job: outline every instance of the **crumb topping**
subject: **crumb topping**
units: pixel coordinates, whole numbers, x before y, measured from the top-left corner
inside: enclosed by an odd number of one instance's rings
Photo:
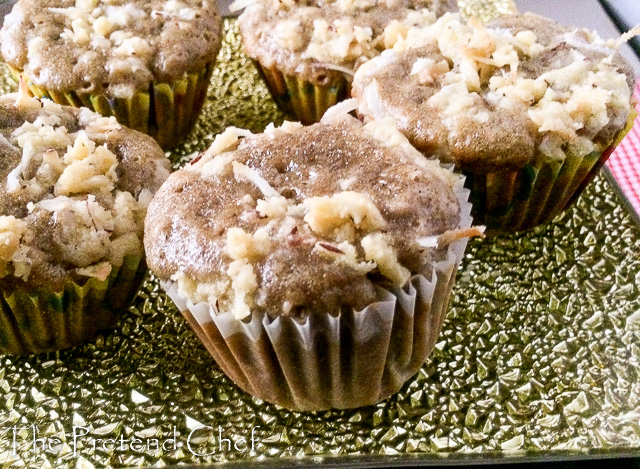
[[[12,216],[0,216],[0,272],[5,271],[10,263],[13,262],[14,258],[20,248],[20,242],[27,229],[27,223]],[[18,263],[18,267],[24,268],[24,264]]]
[[[400,38],[404,38],[409,30],[415,26],[430,24],[448,8],[446,1],[434,0],[338,0],[327,2],[307,2],[302,5],[287,1],[271,1],[257,0],[249,4],[240,18],[240,24],[247,53],[269,68],[275,64],[289,74],[304,73],[312,74],[311,65],[315,64],[326,70],[340,70],[351,74],[363,62],[377,55],[386,47],[390,47]],[[236,2],[238,8],[243,7],[245,2]]]
[[[5,60],[16,69],[25,71],[36,84],[58,90],[81,90],[90,94],[97,90],[116,97],[129,97],[156,78],[175,77],[214,59],[220,45],[220,19],[216,3],[206,0],[155,0],[151,1],[131,0],[90,0],[40,2],[21,0],[6,18],[0,35],[1,49]]]
[[[411,29],[393,45],[393,52],[388,52],[361,67],[355,78],[355,93],[364,98],[369,111],[375,116],[386,115],[388,110],[401,108],[397,104],[408,93],[397,88],[415,87],[414,95],[419,94],[424,97],[423,112],[430,108],[442,117],[440,123],[448,133],[460,135],[466,127],[475,130],[478,125],[490,125],[495,121],[494,114],[517,114],[531,126],[533,139],[548,156],[562,158],[568,141],[574,151],[585,154],[598,150],[597,141],[602,134],[611,139],[611,127],[623,127],[631,110],[631,76],[619,57],[616,41],[604,41],[596,33],[562,28],[549,20],[529,14],[498,21],[486,26],[472,18],[465,22],[457,14],[446,14],[430,26]],[[385,90],[391,83],[391,69],[395,74],[396,83]],[[472,127],[468,125],[469,120],[476,121]],[[429,124],[432,133],[435,124]]]
[[[387,120],[385,128],[390,144],[373,137],[376,124],[364,125],[346,114],[336,114],[331,118],[308,128],[286,122],[281,128],[270,127],[262,135],[252,135],[232,128],[217,137],[212,147],[186,168],[170,177],[150,206],[145,237],[150,268],[159,276],[176,282],[180,292],[194,302],[209,302],[216,312],[232,312],[237,319],[244,319],[257,309],[273,315],[303,315],[318,311],[339,311],[341,307],[362,307],[375,299],[375,283],[403,287],[412,274],[421,273],[428,264],[443,254],[443,249],[421,247],[419,239],[457,229],[460,220],[459,205],[453,189],[460,179],[434,162],[427,162]],[[187,215],[185,204],[202,204],[199,215]],[[333,177],[334,173],[344,174],[343,180]],[[349,188],[343,190],[344,180],[349,180]]]
[[[17,101],[29,105],[17,107],[9,96],[0,98],[1,112],[16,116],[15,124],[22,121],[22,125],[0,125],[0,135],[4,144],[0,149],[6,164],[0,166],[0,260],[0,280],[10,277],[26,281],[34,269],[41,273],[44,264],[62,266],[78,275],[105,271],[104,263],[119,266],[127,255],[143,256],[142,235],[144,217],[154,189],[168,174],[162,151],[154,147],[137,156],[156,166],[158,174],[148,181],[148,186],[132,193],[133,188],[122,187],[119,175],[127,171],[113,146],[109,146],[110,134],[116,135],[124,131],[113,117],[106,118],[85,110],[68,111],[60,106],[21,95]]]
[[[303,208],[307,210],[304,220],[313,231],[321,235],[330,235],[336,232],[351,231],[356,229],[369,232],[383,228],[386,223],[378,208],[368,195],[352,191],[343,191],[336,194],[328,196],[306,198],[302,203]]]

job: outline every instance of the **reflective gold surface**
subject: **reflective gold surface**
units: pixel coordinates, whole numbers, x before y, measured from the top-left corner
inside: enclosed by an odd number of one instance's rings
[[[204,463],[214,461],[283,461],[279,458],[339,458],[356,456],[433,458],[438,455],[508,454],[524,458],[525,451],[552,456],[560,451],[640,449],[640,233],[603,178],[598,178],[570,211],[552,223],[527,234],[472,242],[460,271],[451,310],[436,350],[418,375],[391,399],[372,408],[316,414],[295,414],[261,402],[240,391],[222,373],[154,281],[149,281],[116,331],[78,349],[37,357],[0,357],[0,465],[19,467],[91,467]],[[235,22],[226,22],[226,39],[205,114],[189,142],[178,149],[173,158],[177,162],[208,146],[214,134],[232,124],[260,131],[269,121],[282,119],[250,62],[241,53]],[[4,76],[0,89],[14,89]]]

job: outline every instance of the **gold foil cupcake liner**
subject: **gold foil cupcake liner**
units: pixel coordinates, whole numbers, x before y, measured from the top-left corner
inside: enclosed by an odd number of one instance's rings
[[[61,291],[54,291],[44,288],[31,289],[19,286],[0,290],[0,353],[13,354],[35,354],[56,351],[76,346],[93,338],[99,331],[113,328],[119,317],[118,312],[126,307],[136,294],[146,272],[146,265],[140,256],[126,256],[122,266],[112,266],[111,271],[105,279],[93,277],[81,284],[73,281],[67,281]]]
[[[155,139],[162,148],[166,150],[174,147],[187,137],[193,128],[204,104],[213,69],[213,63],[209,63],[200,71],[187,74],[173,82],[155,82],[150,85],[148,90],[136,92],[131,98],[112,98],[102,94],[84,94],[73,91],[60,92],[35,85],[26,73],[9,67],[16,81],[23,76],[31,93],[37,97],[50,99],[59,104],[77,107],[86,107],[105,116],[115,116],[120,124],[149,135]]]
[[[335,317],[331,314],[309,316],[302,324],[289,317],[270,318],[263,314],[253,314],[249,322],[238,321],[231,313],[216,314],[207,302],[195,304],[180,295],[174,282],[164,282],[163,286],[222,370],[243,390],[264,400],[295,411],[319,411],[332,408],[343,409],[373,405],[395,394],[422,366],[435,345],[447,312],[449,299],[459,265],[468,241],[463,239],[450,243],[442,259],[425,269],[425,275],[414,275],[405,287],[389,289],[379,287],[379,300],[360,311],[344,311]],[[455,188],[461,207],[461,228],[471,227],[469,195],[461,178]]]
[[[537,155],[532,162],[518,171],[507,173],[500,171],[483,174],[462,171],[466,178],[466,183],[471,192],[472,212],[475,224],[486,224],[488,234],[497,234],[502,232],[525,231],[551,221],[559,214],[572,205],[632,127],[637,114],[634,110],[629,117],[626,128],[618,133],[612,144],[603,153],[595,152],[583,156],[567,153],[562,161],[553,161],[541,154]]]
[[[327,71],[328,84],[324,85],[317,85],[296,75],[286,75],[274,68],[263,67],[259,62],[255,62],[257,68],[278,106],[291,117],[305,125],[309,125],[319,122],[326,110],[350,96],[350,83],[341,73],[333,71]]]

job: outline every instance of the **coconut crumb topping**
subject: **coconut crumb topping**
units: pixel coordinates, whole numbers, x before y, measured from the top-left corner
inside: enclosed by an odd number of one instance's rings
[[[595,134],[609,122],[608,107],[622,107],[625,113],[630,111],[629,93],[626,76],[611,66],[610,61],[618,49],[610,47],[605,57],[594,68],[578,50],[573,51],[575,62],[565,67],[548,71],[535,79],[525,78],[517,71],[522,58],[538,56],[545,49],[532,31],[521,31],[515,34],[508,30],[486,27],[473,18],[464,24],[457,15],[448,14],[439,19],[432,27],[410,30],[405,40],[399,40],[393,47],[398,50],[420,46],[430,42],[436,42],[444,56],[457,65],[451,72],[443,64],[434,75],[444,75],[442,90],[430,98],[430,102],[442,110],[447,117],[455,118],[469,111],[479,97],[476,92],[489,88],[487,99],[499,108],[510,108],[520,105],[530,106],[529,116],[541,132],[553,131],[570,141],[576,142],[578,138],[577,131],[586,127],[590,134]],[[583,37],[575,31],[565,35],[568,43],[581,47],[590,47]],[[606,49],[610,45],[592,32],[590,42]],[[427,80],[435,78],[429,69]],[[502,74],[496,74],[496,69],[503,70]]]
[[[321,256],[329,258],[333,261],[346,266],[362,274],[366,274],[376,269],[377,265],[375,262],[366,262],[358,253],[357,247],[347,241],[335,244],[324,242],[317,242],[314,246],[314,252]],[[404,285],[405,281],[399,284]]]
[[[342,20],[336,19],[331,24],[324,20],[318,20],[313,21],[313,33],[311,37],[311,41],[302,57],[311,58],[321,62],[341,61],[348,57],[356,57],[363,56],[368,52],[367,49],[371,49],[371,42],[373,38],[373,32],[371,28],[358,26],[347,20]]]
[[[289,73],[300,73],[304,62],[317,64],[326,69],[341,71],[347,75],[352,75],[355,68],[405,37],[410,28],[431,24],[445,9],[444,2],[437,0],[423,0],[412,2],[400,0],[333,0],[329,2],[308,2],[304,5],[282,0],[257,0],[249,3],[242,1],[236,2],[238,8],[247,7],[240,20],[248,53],[266,66],[271,66],[275,61],[279,62],[279,67]]]
[[[3,272],[13,260],[15,255],[20,247],[20,242],[27,229],[27,223],[12,216],[0,216],[0,272]]]
[[[365,253],[365,259],[375,262],[380,270],[381,274],[388,278],[396,285],[404,285],[408,280],[410,276],[410,271],[401,265],[398,261],[397,255],[389,241],[388,236],[380,232],[365,236],[362,240],[361,243]]]
[[[86,45],[90,43],[94,46],[101,47],[119,46],[115,51],[117,55],[129,56],[140,55],[144,56],[151,53],[151,48],[145,39],[133,35],[127,28],[129,24],[136,21],[152,19],[160,17],[187,22],[192,21],[196,15],[195,9],[180,1],[170,0],[166,2],[161,10],[155,9],[151,11],[150,15],[142,8],[132,3],[121,4],[108,0],[76,0],[74,6],[63,8],[47,8],[52,14],[64,17],[68,25],[60,35],[60,38],[80,45]]]
[[[232,155],[226,158],[218,156],[233,149],[239,141],[241,137],[247,137],[253,135],[250,131],[233,127],[229,127],[223,132],[215,137],[214,141],[210,147],[193,159],[185,169],[191,171],[203,171],[206,165],[207,174],[211,176],[222,175],[233,159]],[[214,157],[218,157],[215,162],[210,162]]]
[[[350,191],[345,191],[329,196],[306,198],[302,204],[307,211],[304,220],[313,231],[321,235],[330,235],[341,228],[344,224],[353,224],[355,228],[368,232],[375,230],[382,229],[386,223],[375,204],[367,194]]]
[[[387,46],[405,37],[410,28],[420,25],[427,25],[433,23],[436,18],[435,13],[427,9],[416,11],[407,11],[404,17],[390,22],[379,35],[375,35],[372,28],[359,22],[358,13],[367,8],[375,7],[378,2],[374,1],[337,1],[338,11],[349,17],[337,18],[332,21],[317,19],[313,21],[311,37],[305,49],[305,44],[301,20],[289,20],[279,23],[275,30],[277,44],[294,52],[302,51],[302,58],[314,59],[319,62],[335,64],[340,64],[354,60],[363,61],[378,54],[382,45]],[[382,2],[384,8],[387,2]]]
[[[87,93],[98,91],[111,97],[130,98],[136,91],[147,90],[152,80],[166,81],[168,73],[173,78],[180,76],[202,62],[213,60],[221,42],[219,33],[220,19],[216,3],[211,1],[179,0],[79,0],[53,3],[61,7],[38,5],[34,0],[23,0],[5,19],[1,34],[2,52],[6,61],[15,68],[25,72],[35,84],[62,92],[72,91]]]
[[[262,217],[271,218],[276,218],[284,216],[288,212],[289,205],[287,201],[284,197],[280,196],[274,196],[267,199],[268,200],[258,199],[256,209]]]
[[[114,184],[117,179],[115,170],[118,164],[116,156],[104,145],[96,147],[95,143],[87,138],[86,132],[80,131],[75,138],[74,144],[65,154],[61,161],[55,150],[46,151],[43,157],[43,162],[53,168],[61,164],[62,171],[54,187],[54,195],[72,195],[86,193],[110,193],[114,188]]]
[[[222,266],[214,281],[197,281],[181,269],[169,275],[181,293],[195,303],[208,301],[215,313],[230,312],[239,320],[248,317],[252,311],[264,303],[266,294],[261,283],[261,271],[268,259],[289,245],[307,245],[311,258],[333,263],[362,276],[375,272],[389,284],[399,287],[405,286],[412,273],[400,260],[393,236],[388,232],[389,224],[378,205],[368,193],[347,189],[354,181],[342,180],[339,185],[346,188],[329,195],[304,197],[299,199],[280,192],[267,181],[259,169],[237,161],[245,147],[238,139],[251,134],[235,129],[229,129],[216,138],[211,148],[199,156],[185,170],[194,172],[218,185],[232,180],[253,186],[262,197],[256,199],[245,193],[236,204],[245,208],[239,219],[263,220],[251,231],[238,225],[225,228]],[[382,142],[397,154],[400,162],[408,163],[419,172],[425,170],[436,175],[446,186],[452,187],[459,182],[457,177],[434,162],[428,161],[416,151],[390,121],[362,125],[347,115],[351,102],[342,103],[343,115],[332,114],[334,121],[352,119],[366,138]],[[300,125],[286,122],[279,128],[269,126],[264,135],[253,138],[271,139],[300,130]],[[284,309],[293,307],[284,305]]]
[[[355,81],[368,80],[374,81],[363,92],[370,110],[382,113],[375,81],[376,74],[398,59],[398,55],[408,50],[435,46],[445,60],[436,60],[428,56],[416,58],[412,64],[410,76],[418,85],[439,87],[438,91],[428,98],[427,104],[442,112],[443,123],[450,132],[458,131],[458,120],[470,118],[485,124],[489,118],[488,112],[481,109],[485,103],[495,110],[515,111],[527,106],[529,118],[541,134],[552,134],[544,141],[544,150],[551,156],[561,157],[564,153],[560,147],[567,141],[582,152],[595,151],[590,140],[609,124],[611,115],[627,115],[630,111],[630,91],[627,78],[612,62],[620,41],[605,41],[594,32],[576,30],[563,34],[560,44],[572,47],[573,61],[568,65],[556,68],[549,64],[548,70],[533,78],[521,70],[522,66],[560,43],[553,41],[546,48],[532,30],[515,31],[497,27],[489,27],[472,18],[465,22],[459,15],[447,13],[429,26],[409,29],[404,36],[399,36],[393,45],[393,50],[399,54],[386,53],[364,65],[356,74]],[[600,57],[595,61],[585,55],[586,51],[597,52]]]
[[[260,215],[269,219],[267,225],[251,234],[239,227],[232,227],[227,230],[225,249],[231,261],[226,272],[228,278],[222,291],[220,282],[192,289],[182,273],[174,275],[171,279],[181,284],[179,288],[195,301],[207,301],[223,311],[231,311],[238,320],[247,317],[256,303],[256,296],[259,292],[257,276],[253,264],[270,254],[276,246],[286,242],[288,237],[299,230],[308,232],[315,240],[313,252],[317,255],[347,266],[363,274],[377,269],[396,286],[404,286],[410,275],[410,271],[400,265],[395,250],[381,231],[385,228],[386,222],[375,204],[368,195],[351,191],[344,191],[330,196],[305,198],[300,204],[295,204],[281,196],[273,196],[266,200],[258,199],[256,209]],[[354,244],[361,235],[365,235],[360,242],[360,249]],[[233,168],[248,167],[233,161]],[[215,164],[215,158],[208,164]],[[301,215],[303,224],[299,223]]]
[[[411,71],[411,75],[418,75],[420,84],[430,84],[435,82],[438,77],[450,71],[449,63],[445,60],[437,62],[432,59],[425,58],[421,58],[415,61]]]
[[[48,8],[51,14],[64,20],[66,26],[60,34],[60,39],[89,50],[111,50],[112,57],[107,61],[105,67],[111,75],[135,73],[151,76],[150,63],[153,59],[154,49],[148,39],[134,35],[129,25],[138,21],[149,21],[149,14],[142,8],[133,4],[113,4],[116,2],[92,0],[76,0],[74,6],[63,8]],[[179,9],[174,5],[180,3],[172,0],[167,2],[162,12],[153,9],[150,16],[155,19],[160,12],[162,17],[172,17],[179,21],[189,21],[195,17],[195,11],[190,8]],[[32,57],[43,54],[48,43],[40,37],[33,37],[28,44],[29,53]],[[118,91],[119,97],[129,97],[135,90],[121,84]]]
[[[0,278],[10,275],[26,280],[29,276],[32,260],[28,253],[36,236],[29,221],[43,216],[51,218],[53,239],[61,262],[74,266],[79,274],[104,271],[104,265],[95,271],[94,266],[104,261],[114,265],[121,265],[126,255],[143,255],[141,239],[146,208],[151,199],[151,191],[143,190],[136,199],[132,194],[116,189],[118,158],[106,145],[97,145],[92,138],[120,128],[114,118],[105,118],[93,113],[80,112],[79,123],[85,125],[84,129],[70,133],[56,113],[61,107],[53,104],[42,104],[43,112],[32,122],[26,122],[10,134],[6,141],[21,155],[18,165],[9,172],[4,182],[6,194],[26,204],[27,212],[22,219],[11,216],[0,216]],[[20,100],[29,100],[40,109],[41,105],[37,99],[24,97],[24,89]]]

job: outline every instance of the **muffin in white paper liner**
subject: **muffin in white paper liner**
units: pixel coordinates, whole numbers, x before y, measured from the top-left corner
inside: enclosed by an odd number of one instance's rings
[[[388,289],[379,287],[379,300],[360,311],[347,311],[337,315],[310,315],[301,323],[290,317],[270,318],[263,314],[252,313],[248,322],[240,321],[230,312],[219,314],[206,302],[195,304],[179,294],[177,284],[171,281],[161,282],[164,288],[226,375],[245,391],[266,401],[297,411],[318,411],[333,408],[342,409],[373,405],[395,394],[409,378],[416,374],[432,350],[442,327],[457,270],[467,244],[466,237],[448,245],[444,259],[436,263],[422,275],[414,275],[403,288]],[[461,210],[460,229],[471,228],[471,205],[468,201],[469,191],[463,188],[464,179],[460,178],[454,188]]]

